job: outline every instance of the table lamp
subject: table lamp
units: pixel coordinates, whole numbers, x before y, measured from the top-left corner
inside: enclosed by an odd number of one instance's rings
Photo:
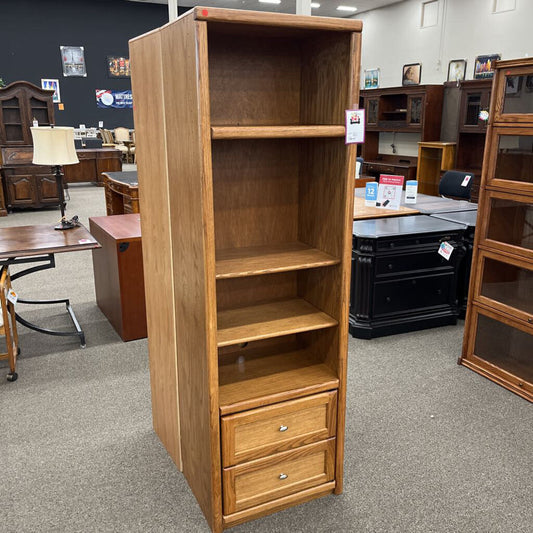
[[[39,165],[49,165],[53,167],[53,171],[55,175],[61,213],[61,222],[54,228],[57,230],[63,230],[70,229],[78,225],[78,220],[76,215],[72,220],[67,220],[65,214],[65,208],[66,204],[64,196],[63,179],[63,175],[61,171],[61,165],[72,164],[79,163],[74,144],[74,129],[71,127],[56,127],[52,125],[48,127],[32,127],[31,131],[33,139],[34,152],[33,157],[33,163]]]

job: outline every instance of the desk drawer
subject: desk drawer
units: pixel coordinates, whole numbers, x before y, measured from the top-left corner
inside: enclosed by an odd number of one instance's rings
[[[335,390],[244,412],[222,417],[221,422],[222,450],[223,466],[229,466],[282,451],[287,450],[334,436],[336,429],[336,414],[337,394]]]
[[[450,305],[455,297],[453,292],[455,272],[435,275],[412,277],[406,279],[381,282],[376,283],[374,295],[374,317],[445,305]]]
[[[392,255],[384,257],[378,257],[376,260],[376,276],[382,276],[405,272],[439,268],[453,270],[453,265],[438,253],[437,245],[434,250],[417,253],[413,253],[398,255]]]
[[[233,513],[290,495],[328,482],[334,479],[335,466],[335,438],[305,446],[289,451],[280,453],[223,470],[223,489],[224,511],[225,515]]]

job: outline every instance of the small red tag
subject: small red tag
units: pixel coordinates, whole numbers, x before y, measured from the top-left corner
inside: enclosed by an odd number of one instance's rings
[[[209,10],[206,9],[202,10],[202,16],[203,16],[207,17],[208,15],[208,11]]]

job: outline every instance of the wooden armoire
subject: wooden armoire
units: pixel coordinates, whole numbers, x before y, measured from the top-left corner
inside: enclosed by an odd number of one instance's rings
[[[345,110],[358,106],[361,21],[197,7],[170,24],[130,41],[139,181],[154,429],[187,480],[213,532],[328,494],[342,492],[349,290],[355,145],[345,145]]]

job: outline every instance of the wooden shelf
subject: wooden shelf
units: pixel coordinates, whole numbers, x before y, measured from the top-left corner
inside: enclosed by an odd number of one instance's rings
[[[345,134],[345,126],[339,125],[316,125],[312,126],[233,126],[215,126],[211,127],[211,131],[212,139],[244,139],[267,138],[295,138],[318,137],[343,137]]]
[[[338,376],[326,365],[319,362],[315,356],[304,349],[291,349],[287,347],[284,351],[276,353],[269,353],[264,350],[251,351],[240,357],[234,356],[231,361],[221,363],[219,367],[219,394],[220,414],[225,415],[337,388],[339,383]]]
[[[299,270],[339,264],[340,260],[326,253],[299,242],[272,245],[221,250],[216,252],[216,279],[241,277],[295,270]]]
[[[337,326],[338,322],[303,299],[295,299],[278,301],[265,304],[219,311],[218,318],[217,344],[219,347],[302,332]]]

